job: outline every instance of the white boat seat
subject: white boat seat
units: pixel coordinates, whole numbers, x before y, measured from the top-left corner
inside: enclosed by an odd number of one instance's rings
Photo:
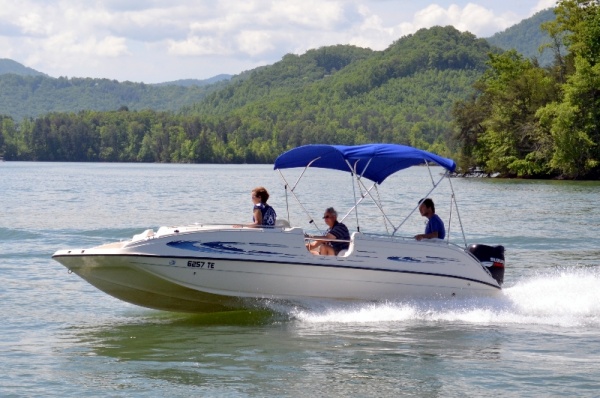
[[[290,226],[290,222],[284,219],[276,219],[275,226],[276,227],[289,228]]]
[[[353,253],[354,249],[355,238],[359,235],[360,235],[360,232],[353,232],[351,235],[350,243],[348,249],[341,250],[338,254],[337,257],[347,257],[349,256]]]
[[[150,238],[154,236],[154,232],[153,229],[148,229],[143,232],[139,234],[134,235],[132,239],[132,241],[136,241]]]

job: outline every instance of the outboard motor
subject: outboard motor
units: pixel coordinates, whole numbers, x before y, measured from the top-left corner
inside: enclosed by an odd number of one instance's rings
[[[503,246],[491,246],[480,244],[473,244],[468,247],[468,249],[490,272],[493,278],[497,281],[499,285],[503,285],[503,280],[505,268],[505,259],[504,255],[505,249]]]

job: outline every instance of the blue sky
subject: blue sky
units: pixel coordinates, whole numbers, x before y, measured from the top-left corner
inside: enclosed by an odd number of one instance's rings
[[[359,0],[189,0],[112,0],[89,2],[70,0],[53,1],[41,0],[0,0],[0,58],[8,58],[52,76],[107,78],[122,81],[154,83],[190,78],[205,79],[222,73],[233,74],[276,62],[288,53],[301,54],[312,48],[338,44],[350,44],[382,51],[396,40],[421,28],[439,25],[452,25],[462,31],[468,31],[479,37],[488,37],[556,4],[554,0],[455,1]]]

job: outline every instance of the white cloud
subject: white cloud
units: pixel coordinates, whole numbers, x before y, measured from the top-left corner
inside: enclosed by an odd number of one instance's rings
[[[348,23],[342,2],[335,1],[318,1],[314,0],[277,2],[272,0],[256,0],[238,4],[227,1],[219,3],[218,10],[232,9],[221,17],[207,18],[190,23],[188,36],[184,39],[168,41],[169,53],[181,55],[226,55],[238,52],[254,58],[273,52],[280,46],[288,46],[288,50],[306,51],[309,43],[318,45],[335,44],[332,40],[340,35],[335,34],[335,28]],[[324,35],[323,32],[334,32]]]
[[[393,27],[386,27],[382,19],[379,15],[375,14],[365,6],[361,5],[357,10],[361,18],[355,29],[350,32],[348,43],[356,46],[378,50],[382,50],[391,44],[393,38],[397,31],[397,28]]]
[[[306,0],[307,1],[297,0],[291,1],[287,1],[273,2],[273,6],[269,18],[274,21],[286,21],[290,23],[306,29],[314,29],[324,31],[332,30],[343,18],[343,6],[340,2],[332,1]]]
[[[238,49],[244,53],[253,56],[258,56],[274,49],[275,47],[272,42],[271,33],[266,31],[242,31],[236,38]]]
[[[489,36],[498,31],[503,30],[517,22],[518,22],[516,15],[509,13],[497,15],[491,10],[476,4],[468,3],[463,7],[453,4],[446,9],[436,4],[432,4],[416,13],[412,25],[413,30],[439,25],[444,26],[451,25],[462,31],[468,31],[478,36]]]
[[[533,13],[540,11],[550,8],[556,7],[557,1],[558,0],[538,0],[537,4],[532,8]]]
[[[86,47],[87,52],[83,52],[91,55],[95,53],[101,56],[110,57],[117,57],[123,55],[130,55],[125,39],[120,37],[109,36],[101,39],[91,38],[87,40]]]
[[[22,31],[25,35],[29,35],[42,36],[47,34],[51,32],[53,26],[52,22],[48,23],[39,13],[35,12],[31,12],[20,16],[17,19],[17,25]]]
[[[172,55],[192,56],[215,55],[229,55],[232,51],[221,43],[219,38],[194,36],[182,41],[167,40],[168,49],[168,53]]]
[[[220,73],[237,73],[257,66],[276,62],[286,53],[299,53],[326,45],[349,44],[381,50],[400,38],[417,30],[435,25],[452,25],[461,30],[467,30],[481,37],[487,37],[514,24],[540,10],[554,5],[554,0],[505,0],[501,3],[473,0],[437,0],[433,3],[401,1],[361,0],[216,0],[212,1],[174,0],[100,0],[93,2],[38,0],[0,0],[0,57],[9,57],[53,76],[87,76],[151,82],[167,81],[185,77],[207,78]]]
[[[52,35],[41,42],[46,52],[57,54],[58,57],[67,56],[88,56],[93,58],[97,57],[107,57],[111,58],[130,54],[127,47],[125,39],[120,37],[108,36],[98,38],[93,36],[86,36],[81,38],[72,32],[67,32],[62,34]]]

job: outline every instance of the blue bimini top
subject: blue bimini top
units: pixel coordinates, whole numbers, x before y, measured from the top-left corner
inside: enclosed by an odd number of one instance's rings
[[[355,146],[333,145],[326,145],[318,144],[301,146],[290,150],[280,155],[274,163],[274,169],[281,169],[301,167],[313,167],[340,170],[353,173],[380,184],[391,174],[406,168],[431,162],[443,167],[452,173],[456,167],[455,161],[429,152],[408,146],[393,144],[368,144]]]

